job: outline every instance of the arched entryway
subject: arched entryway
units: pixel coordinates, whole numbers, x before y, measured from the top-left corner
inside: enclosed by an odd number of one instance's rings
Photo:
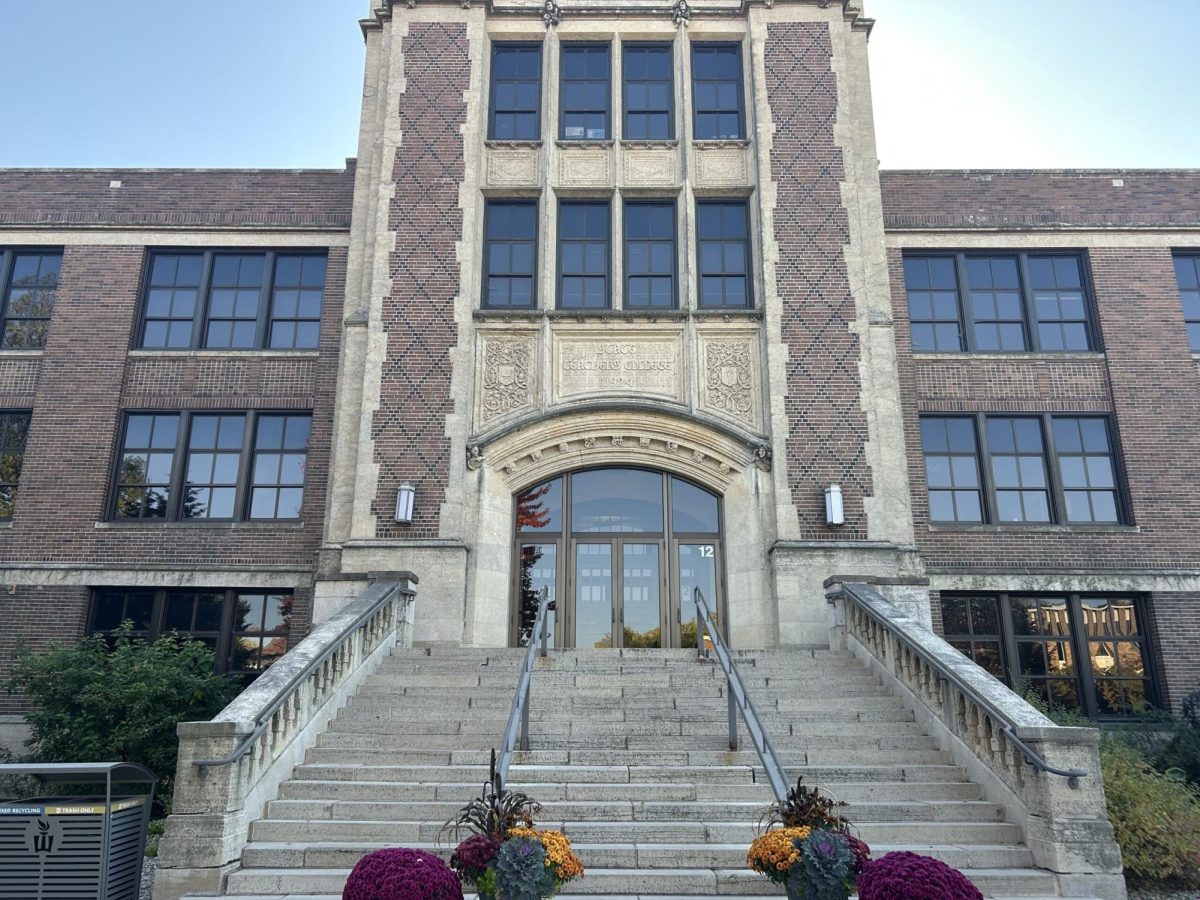
[[[547,480],[515,495],[513,507],[513,578],[511,588],[510,644],[521,645],[528,641],[541,590],[547,587],[555,607],[552,619],[554,646],[582,648],[640,648],[692,646],[695,642],[693,591],[699,586],[722,622],[724,617],[722,500],[714,493],[670,472],[630,467],[606,467],[575,471]]]

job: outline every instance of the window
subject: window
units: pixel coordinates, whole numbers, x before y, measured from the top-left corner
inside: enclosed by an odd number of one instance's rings
[[[1072,709],[1094,717],[1118,717],[1139,714],[1154,702],[1153,682],[1148,668],[1149,648],[1140,620],[1141,605],[1136,598],[1122,596],[1064,595],[943,595],[941,601],[945,640],[1012,687],[1032,693],[1054,707]]]
[[[23,251],[0,251],[0,287],[3,291],[0,304],[0,349],[23,350],[44,348],[58,284],[62,257],[61,252]]]
[[[152,254],[145,300],[140,347],[147,349],[314,349],[318,347],[326,269],[326,256],[309,253],[163,253]]]
[[[493,45],[491,111],[489,126],[489,138],[493,140],[539,140],[541,135],[540,120],[541,44],[499,43]]]
[[[1192,351],[1200,354],[1200,256],[1179,255],[1175,257],[1174,262],[1184,315]]]
[[[700,284],[700,306],[708,308],[743,308],[750,306],[749,265],[750,252],[747,205],[745,201],[700,201],[697,206],[697,231]]]
[[[561,140],[605,140],[611,137],[609,124],[610,110],[610,49],[608,44],[563,43],[561,47]]]
[[[609,307],[610,212],[608,203],[580,202],[563,202],[559,208],[559,307],[564,308],[600,309]]]
[[[674,138],[673,57],[672,44],[624,44],[622,52],[622,75],[624,82],[624,127],[622,137],[626,140],[669,140]]]
[[[114,518],[182,520],[296,519],[300,517],[311,419],[307,413],[184,412],[180,413],[131,413],[126,416],[114,491]]]
[[[1083,352],[1096,348],[1081,255],[1012,254],[1004,255],[959,254],[934,256],[905,256],[904,266],[913,348],[917,352]]]
[[[1052,523],[1113,525],[1124,521],[1118,484],[1115,442],[1106,416],[977,416],[923,416],[920,423],[932,523]]]
[[[12,518],[23,461],[24,452],[30,419],[30,412],[0,412],[0,521],[6,521]]]
[[[483,306],[490,308],[533,308],[536,296],[535,281],[538,218],[536,202],[488,201],[485,215],[485,277]]]
[[[675,306],[674,276],[676,259],[675,236],[675,205],[671,203],[626,203],[624,228],[625,250],[625,273],[626,279],[624,304],[626,308],[667,308]]]
[[[698,43],[692,45],[694,140],[739,140],[744,138],[742,99],[743,95],[742,78],[741,47],[737,44],[716,43],[712,44]]]
[[[133,634],[151,640],[172,632],[204,643],[216,653],[216,671],[257,675],[286,652],[294,601],[294,595],[288,590],[159,590],[143,588],[103,588],[94,590],[89,621],[89,634],[109,633],[126,620],[131,621]]]

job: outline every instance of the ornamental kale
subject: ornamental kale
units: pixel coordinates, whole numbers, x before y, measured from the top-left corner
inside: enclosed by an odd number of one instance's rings
[[[350,874],[343,892],[343,900],[463,900],[464,896],[458,877],[442,860],[431,854],[419,850],[390,848],[375,851],[360,859]]]
[[[856,858],[844,834],[816,828],[807,838],[794,842],[801,855],[801,864],[793,867],[787,882],[789,894],[809,900],[845,900],[849,895],[849,880],[853,874],[856,863]]]
[[[879,859],[868,863],[857,881],[860,900],[983,900],[983,895],[964,875],[938,860],[909,852],[891,852]]]
[[[557,887],[553,871],[545,866],[546,852],[541,842],[526,838],[513,838],[502,844],[493,864],[496,877],[496,887],[499,895],[508,900],[540,900],[553,894]]]

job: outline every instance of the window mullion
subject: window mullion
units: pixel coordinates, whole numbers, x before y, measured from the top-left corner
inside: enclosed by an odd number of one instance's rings
[[[192,412],[180,411],[178,424],[176,450],[173,462],[173,468],[166,520],[177,521],[182,519],[183,495],[186,489],[187,450],[189,442]]]
[[[147,625],[147,640],[152,641],[161,636],[166,614],[166,589],[154,590],[150,619]]]
[[[1000,637],[1003,648],[1003,653],[1007,657],[1006,670],[1009,676],[1010,684],[1016,689],[1021,678],[1020,659],[1015,633],[1012,627],[1011,599],[1009,592],[1003,592],[998,595],[1000,622]]]
[[[1098,715],[1098,707],[1096,695],[1096,684],[1091,671],[1090,658],[1090,644],[1082,611],[1080,595],[1076,593],[1068,594],[1069,622],[1075,659],[1076,681],[1082,707],[1087,717],[1094,718]],[[1116,642],[1110,641],[1114,655],[1118,652]]]
[[[966,352],[975,352],[976,347],[975,330],[975,323],[970,296],[970,291],[967,276],[967,255],[959,253],[954,256],[958,286],[959,302],[959,310],[962,335],[963,347]]]
[[[209,251],[204,254],[202,270],[193,323],[193,331],[191,345],[192,349],[202,349],[205,344],[206,331],[209,312],[212,275],[215,257],[213,251]]]
[[[1037,326],[1036,312],[1028,269],[1028,253],[1017,253],[1018,271],[1018,286],[1022,299],[1022,308],[1025,320],[1024,325],[1027,345],[1031,351],[1041,352],[1040,330]]]
[[[15,251],[0,251],[0,342],[2,342],[7,320],[9,301],[9,292],[11,271],[15,257]]]
[[[1065,524],[1069,523],[1066,507],[1065,496],[1060,475],[1060,465],[1057,449],[1054,438],[1053,415],[1046,412],[1041,417],[1044,434],[1045,462],[1050,489],[1056,508],[1051,510],[1053,522]]]
[[[275,265],[277,254],[273,251],[265,253],[264,264],[264,269],[256,327],[256,334],[255,349],[264,349],[268,347],[269,341],[270,315],[273,302],[272,298],[275,276]],[[300,311],[298,307],[295,314],[299,316]],[[298,296],[302,291],[302,286],[298,291]],[[293,348],[296,342],[293,337]],[[301,265],[303,265],[303,257],[301,257]]]
[[[254,449],[259,411],[248,411],[244,414],[243,443],[234,505],[233,516],[234,521],[249,519],[250,487],[254,462]],[[283,452],[284,440],[281,436],[281,457]],[[286,417],[282,425],[286,434]],[[272,518],[278,518],[278,509],[276,515]]]
[[[998,501],[996,494],[993,473],[991,453],[987,431],[987,416],[982,413],[978,413],[973,416],[976,432],[977,452],[981,461],[981,475],[986,495],[983,499],[985,505],[984,514],[984,521],[991,524],[997,524]]]

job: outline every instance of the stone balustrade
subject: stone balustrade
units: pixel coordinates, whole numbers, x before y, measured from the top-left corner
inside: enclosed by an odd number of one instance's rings
[[[1037,866],[1057,874],[1062,896],[1092,896],[1122,900],[1126,896],[1120,855],[1107,814],[1099,755],[1099,732],[1092,728],[1058,726],[1005,685],[866,584],[831,579],[825,586],[832,610],[831,645],[851,651],[912,707],[919,722],[986,791],[989,799],[1004,805],[1009,820],[1019,825]]]
[[[365,679],[394,648],[411,646],[414,577],[406,574],[393,580],[375,582],[360,598],[317,627],[211,721],[181,723],[177,729],[180,745],[173,806],[159,850],[159,866],[154,885],[154,900],[174,900],[189,893],[219,893],[226,875],[238,864],[251,822],[258,817],[321,733]]]

